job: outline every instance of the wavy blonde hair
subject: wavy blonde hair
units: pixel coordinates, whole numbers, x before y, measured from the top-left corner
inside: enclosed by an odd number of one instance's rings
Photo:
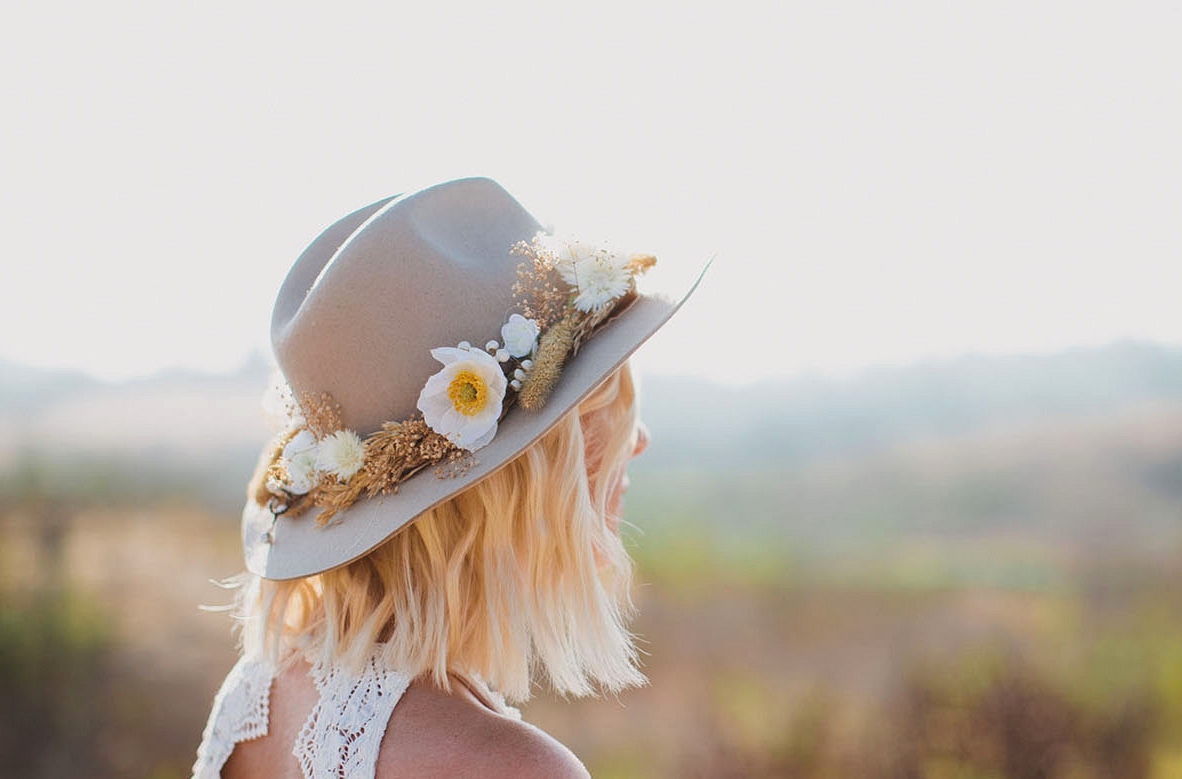
[[[606,520],[612,479],[600,477],[620,471],[631,455],[638,424],[632,373],[626,363],[537,442],[503,468],[421,516],[365,556],[338,569],[292,581],[272,581],[244,574],[237,599],[243,652],[280,664],[300,656],[310,661],[360,666],[378,644],[385,663],[450,689],[448,672],[477,676],[516,702],[530,698],[532,671],[539,671],[556,691],[579,696],[643,684],[632,636],[625,625],[635,611],[631,599],[632,562]]]

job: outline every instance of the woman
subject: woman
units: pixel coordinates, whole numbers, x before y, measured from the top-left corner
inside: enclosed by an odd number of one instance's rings
[[[643,683],[628,631],[630,562],[618,536],[627,461],[647,446],[626,358],[673,314],[685,296],[669,299],[640,293],[635,282],[656,260],[547,236],[513,198],[488,179],[464,179],[378,203],[346,217],[323,233],[295,263],[276,301],[271,336],[289,391],[284,429],[264,453],[242,517],[246,568],[238,598],[243,654],[216,697],[194,768],[194,777],[584,777],[588,773],[570,751],[520,718],[503,700],[528,700],[534,673],[560,692],[581,695]]]

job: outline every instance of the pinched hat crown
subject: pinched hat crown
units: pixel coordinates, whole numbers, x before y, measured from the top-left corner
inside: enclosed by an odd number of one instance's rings
[[[474,178],[444,183],[351,215],[353,230],[339,245],[325,235],[301,255],[280,290],[272,318],[272,342],[282,372],[297,397],[306,393],[329,393],[339,405],[342,425],[364,435],[375,432],[383,422],[413,417],[424,380],[438,369],[430,349],[486,335],[495,336],[514,308],[514,287],[521,258],[510,253],[516,243],[529,240],[541,229],[537,221],[498,184],[488,179]]]

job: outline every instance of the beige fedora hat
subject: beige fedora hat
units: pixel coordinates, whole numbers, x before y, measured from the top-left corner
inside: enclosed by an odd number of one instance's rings
[[[290,579],[332,570],[365,554],[426,511],[496,471],[534,443],[618,367],[674,314],[698,283],[705,268],[698,266],[675,287],[649,289],[638,275],[653,259],[632,254],[626,267],[605,249],[598,256],[608,269],[594,287],[587,272],[557,299],[566,311],[549,320],[522,306],[522,264],[564,250],[543,233],[540,223],[495,181],[470,177],[383,200],[347,215],[323,232],[298,258],[281,287],[273,312],[271,338],[279,367],[295,399],[291,424],[268,449],[242,515],[242,533],[247,570],[268,579]],[[542,370],[543,354],[568,320],[583,323],[573,348],[558,362],[561,372],[531,404],[520,398]],[[591,252],[566,243],[568,266],[553,262],[551,279],[567,278]],[[416,457],[389,460],[394,449],[413,451]],[[387,461],[399,464],[396,479],[381,471]]]

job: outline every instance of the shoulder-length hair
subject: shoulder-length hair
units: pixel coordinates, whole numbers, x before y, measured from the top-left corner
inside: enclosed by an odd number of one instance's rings
[[[430,679],[449,690],[448,672],[476,675],[515,702],[530,698],[532,669],[540,671],[557,692],[581,696],[645,683],[627,623],[634,611],[630,591],[633,564],[607,520],[612,479],[596,477],[619,472],[633,452],[637,423],[634,380],[626,363],[531,447],[495,473],[417,518],[367,555],[332,571],[290,581],[272,581],[245,574],[236,600],[243,652],[281,664],[294,658],[359,667],[377,646],[387,666]]]

